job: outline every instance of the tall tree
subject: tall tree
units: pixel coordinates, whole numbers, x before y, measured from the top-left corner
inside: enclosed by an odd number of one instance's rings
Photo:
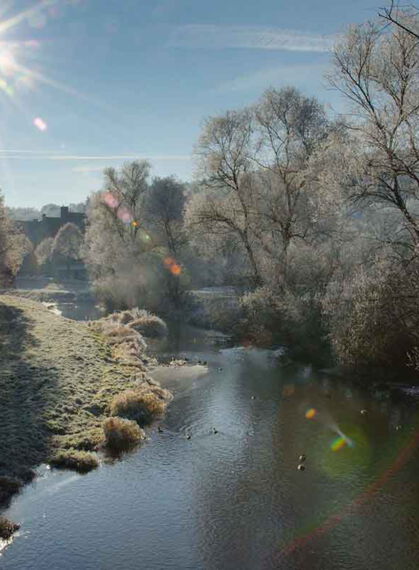
[[[392,22],[384,29],[376,21],[361,25],[353,26],[334,50],[334,72],[330,79],[332,85],[342,92],[353,105],[355,117],[350,126],[356,131],[365,149],[364,170],[362,178],[354,193],[354,198],[368,203],[375,202],[395,208],[399,213],[414,245],[419,244],[419,220],[416,212],[419,195],[419,109],[418,99],[419,79],[419,45],[416,38],[407,30]],[[400,11],[404,21],[415,30],[419,24],[419,15],[406,11]]]
[[[204,197],[194,196],[188,208],[188,224],[201,232],[233,240],[243,251],[252,276],[252,283],[257,286],[269,279],[281,286],[286,286],[289,247],[296,240],[307,240],[312,226],[309,196],[306,185],[306,173],[311,155],[331,133],[324,109],[316,100],[305,97],[294,88],[285,88],[280,90],[271,89],[265,92],[260,101],[251,108],[240,111],[228,112],[224,116],[207,120],[197,148],[200,161]]]
[[[308,98],[291,86],[280,90],[268,89],[254,108],[256,141],[256,148],[252,157],[259,171],[261,196],[260,221],[257,227],[261,242],[271,258],[275,259],[278,271],[277,278],[286,280],[288,255],[289,246],[294,239],[306,240],[311,226],[307,200],[305,171],[307,167],[309,158],[328,134],[328,123],[323,106],[314,98]]]
[[[183,226],[183,218],[185,203],[185,199],[184,186],[172,177],[155,178],[152,183],[147,193],[145,204],[145,215],[146,221],[157,233],[159,241],[166,246],[170,254],[177,257],[185,244],[186,238]]]
[[[202,187],[208,191],[203,201],[199,196],[192,202],[193,206],[189,210],[189,226],[216,236],[222,234],[224,238],[232,239],[242,248],[251,272],[251,278],[254,285],[260,284],[262,279],[257,259],[255,235],[253,229],[256,223],[254,203],[257,197],[251,174],[253,169],[251,157],[253,128],[251,111],[247,110],[241,111],[229,111],[224,116],[208,119],[198,143],[197,152],[202,180]]]

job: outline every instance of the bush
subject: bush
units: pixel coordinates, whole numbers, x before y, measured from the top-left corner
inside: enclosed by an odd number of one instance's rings
[[[117,417],[108,417],[103,424],[103,428],[107,447],[114,451],[122,451],[128,449],[141,441],[145,436],[144,432],[135,421],[124,419]]]
[[[110,316],[90,323],[90,327],[97,332],[105,336],[108,342],[111,346],[130,343],[135,349],[138,356],[139,356],[145,352],[147,348],[147,344],[139,332],[128,326],[121,323],[120,318],[121,313],[115,313]]]
[[[404,367],[409,364],[409,354],[414,357],[415,347],[419,345],[418,333],[419,327],[419,297],[417,268],[413,262],[406,266],[402,265],[397,266],[389,261],[381,259],[368,270],[361,270],[347,284],[330,286],[324,301],[324,313],[329,322],[331,343],[338,361],[347,368],[359,369],[374,366],[381,368],[394,367]]]
[[[161,318],[146,311],[141,311],[142,314],[129,323],[129,327],[135,330],[146,337],[154,338],[155,337],[161,338],[167,335],[167,325]]]
[[[267,287],[263,287],[245,295],[241,300],[244,317],[236,328],[236,337],[246,340],[256,345],[263,346],[278,344],[283,344],[289,346],[289,351],[295,358],[322,358],[322,353],[325,343],[325,333],[322,328],[321,313],[321,302],[317,295],[306,292],[294,293],[289,290],[275,291]]]
[[[136,390],[128,390],[115,396],[111,404],[111,414],[114,416],[120,416],[128,419],[137,421],[141,425],[149,424],[156,418],[162,415],[166,408],[168,396],[168,392],[158,387],[151,386],[149,387],[142,387]]]
[[[96,454],[84,451],[80,451],[73,449],[62,451],[51,457],[49,463],[53,466],[59,468],[64,468],[74,470],[82,473],[86,473],[98,467],[99,462]]]
[[[20,528],[20,525],[11,521],[6,518],[2,516],[0,516],[0,538],[4,540],[8,540],[13,534],[15,532]]]
[[[109,336],[128,336],[133,330],[147,337],[164,337],[167,333],[167,326],[161,318],[145,310],[135,308],[119,312],[115,312],[99,321],[101,323],[105,333]]]

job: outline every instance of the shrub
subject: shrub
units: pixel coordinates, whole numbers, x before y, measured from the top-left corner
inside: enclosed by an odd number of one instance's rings
[[[401,265],[397,267],[388,260],[380,259],[372,268],[360,270],[346,285],[330,286],[324,301],[324,313],[329,322],[331,343],[339,363],[349,368],[363,368],[374,366],[382,368],[393,367],[403,367],[409,364],[409,354],[414,357],[415,348],[418,344],[419,316],[419,297],[417,268],[413,262],[405,266]]]
[[[168,393],[164,390],[157,387],[142,387],[135,390],[127,390],[115,396],[111,404],[111,414],[114,416],[120,416],[128,419],[137,421],[140,425],[144,425],[150,423],[156,418],[163,414],[166,408],[166,402]]]
[[[49,463],[53,466],[59,468],[65,468],[77,471],[81,473],[86,473],[98,467],[99,462],[96,454],[84,451],[79,451],[75,449],[59,451],[57,454],[50,458]]]
[[[315,293],[303,292],[293,292],[289,290],[275,291],[267,287],[263,287],[245,295],[241,300],[244,317],[236,328],[236,337],[244,338],[254,344],[263,346],[277,344],[286,344],[289,348],[289,352],[297,358],[322,358],[322,349],[325,343],[325,333],[322,327],[320,298]]]
[[[133,321],[129,322],[129,327],[135,330],[145,336],[150,338],[157,337],[164,337],[167,333],[167,325],[161,318],[146,311],[141,311],[139,316],[136,317]]]
[[[145,436],[144,432],[135,421],[124,419],[117,417],[108,417],[103,424],[103,428],[107,447],[114,451],[120,451],[125,450],[139,443]]]
[[[0,516],[0,538],[4,540],[8,540],[13,534],[15,532],[20,528],[20,525],[11,521],[6,518],[2,516]]]
[[[129,343],[135,345],[137,355],[144,353],[147,348],[147,345],[140,333],[126,325],[120,323],[119,318],[120,313],[114,313],[113,315],[90,323],[90,327],[95,331],[105,336],[108,342],[111,346]]]

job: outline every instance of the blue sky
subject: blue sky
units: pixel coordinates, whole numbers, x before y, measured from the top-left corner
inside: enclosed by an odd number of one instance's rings
[[[340,97],[328,88],[323,76],[329,67],[330,49],[336,35],[352,22],[361,22],[374,17],[382,3],[378,0],[251,0],[46,0],[42,1],[2,0],[0,7],[0,184],[9,206],[39,206],[51,202],[62,204],[81,201],[92,191],[101,189],[103,167],[121,165],[126,159],[149,158],[153,166],[152,174],[160,176],[172,174],[189,181],[193,174],[192,152],[204,118],[252,103],[269,86],[295,85],[309,95],[315,95],[338,112],[344,107]]]

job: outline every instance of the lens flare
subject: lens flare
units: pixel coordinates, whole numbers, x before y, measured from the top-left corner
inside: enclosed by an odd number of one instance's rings
[[[174,258],[170,257],[166,257],[163,261],[164,265],[173,275],[178,276],[182,273],[182,269],[180,265],[178,264]]]
[[[46,122],[40,117],[36,117],[33,121],[33,125],[39,130],[43,132],[47,130],[48,127]]]
[[[139,222],[135,220],[133,220],[131,225],[135,228],[139,227]]]
[[[64,14],[63,4],[71,4],[70,0],[66,2],[59,0],[34,0],[32,7],[17,13],[6,19],[0,19],[0,78],[2,82],[0,89],[0,95],[6,94],[13,105],[21,110],[24,102],[17,96],[40,85],[44,85],[58,89],[72,96],[84,99],[90,99],[76,90],[47,76],[41,69],[42,59],[37,53],[38,48],[42,48],[43,44],[38,39],[20,40],[15,39],[11,40],[4,39],[5,33],[23,26],[30,26],[36,28],[42,28],[46,26],[51,18],[57,18],[60,14]],[[4,15],[6,11],[0,7],[0,15]],[[29,68],[24,63],[28,61],[32,62]],[[42,131],[47,129],[44,127],[38,128]],[[26,113],[28,109],[23,109]]]
[[[127,224],[131,224],[133,220],[133,217],[131,213],[128,208],[124,207],[123,207],[118,210],[117,216],[123,223]]]
[[[13,97],[14,93],[15,92],[13,87],[9,85],[7,81],[5,79],[1,78],[0,79],[0,90],[1,90],[6,93],[9,97]]]
[[[102,194],[102,199],[105,204],[114,209],[118,207],[119,203],[115,196],[110,192],[106,192]]]
[[[149,234],[143,230],[142,231],[140,234],[140,239],[145,242],[147,242],[151,241],[151,238]]]
[[[317,414],[317,410],[315,408],[311,408],[306,411],[305,416],[308,419],[314,419]]]
[[[16,71],[17,67],[16,61],[12,51],[6,48],[0,48],[0,70],[2,75],[10,76]]]
[[[331,445],[331,450],[335,452],[339,451],[345,447],[348,443],[346,439],[343,437],[340,436],[334,440]]]

